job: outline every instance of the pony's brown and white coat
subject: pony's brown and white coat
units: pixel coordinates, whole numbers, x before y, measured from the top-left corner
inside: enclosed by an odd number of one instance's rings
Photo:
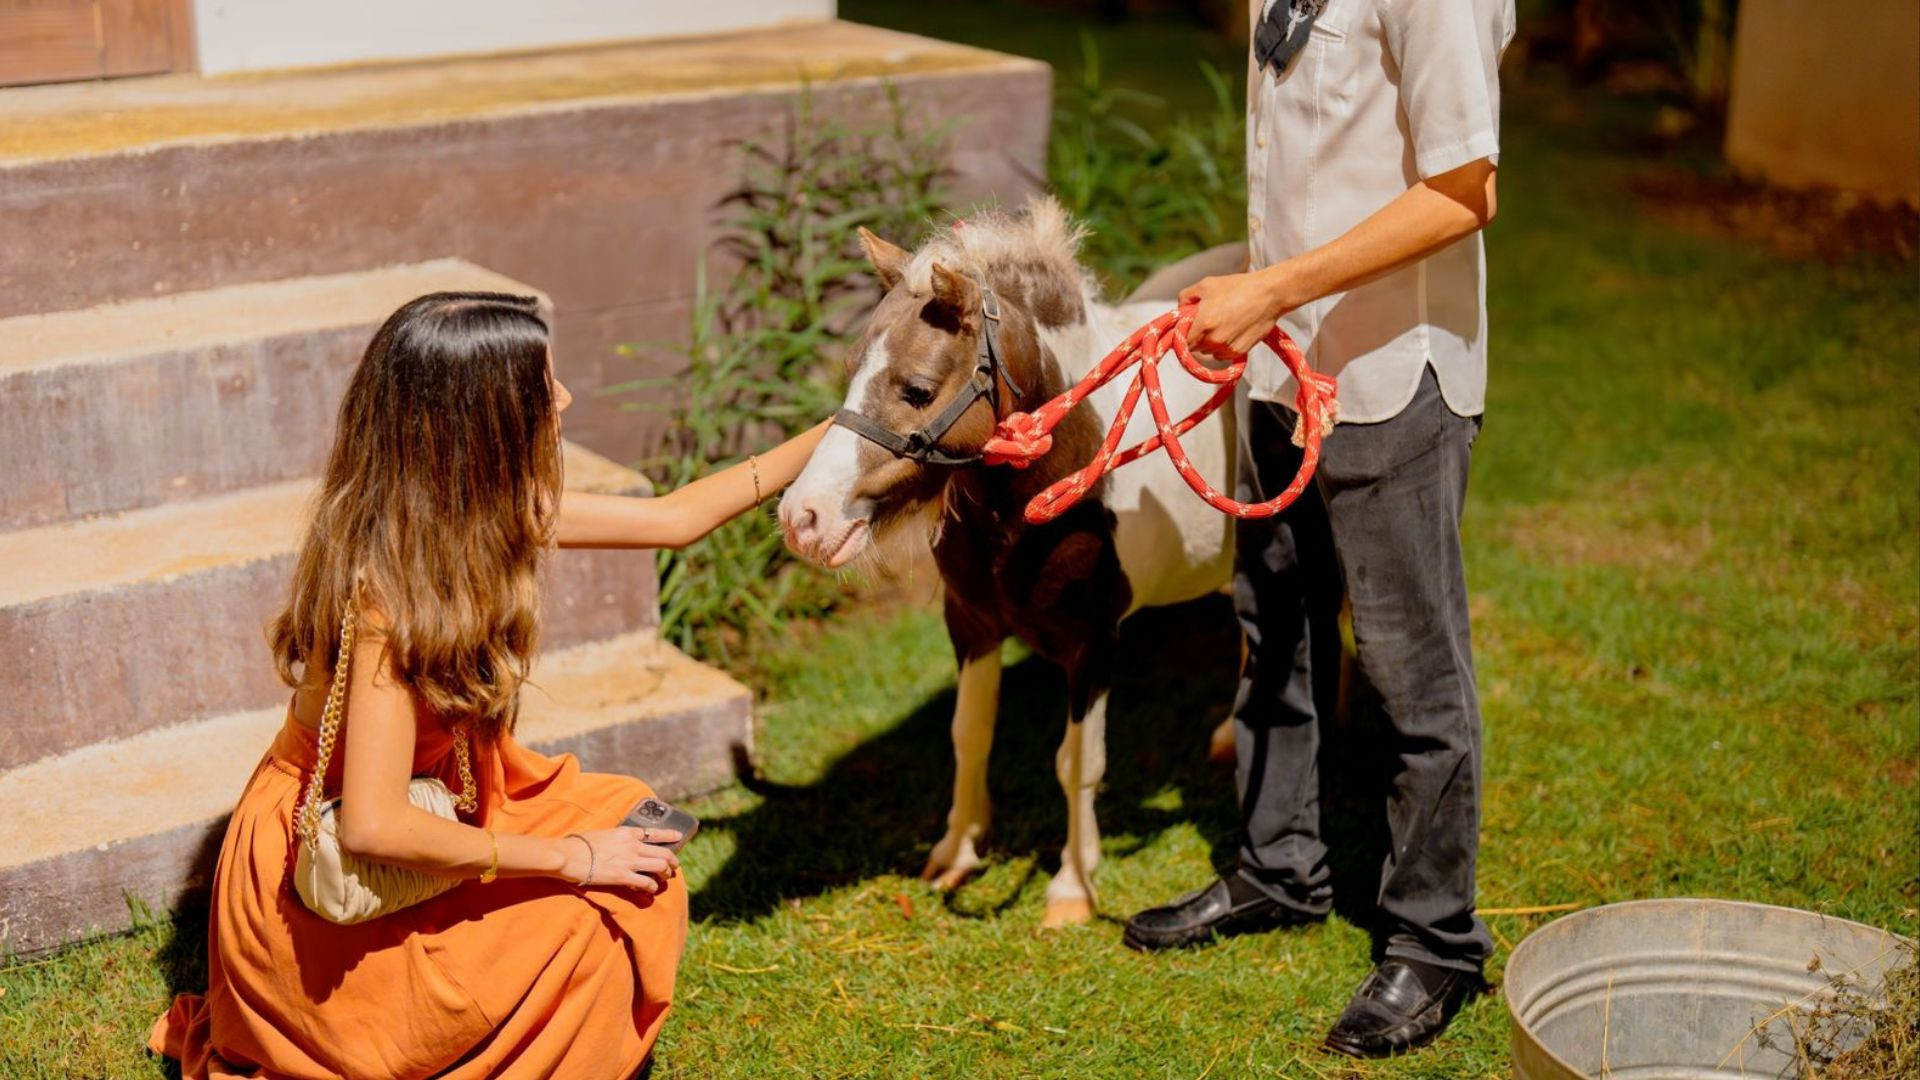
[[[813,562],[839,567],[863,553],[877,529],[937,512],[932,548],[944,582],[947,625],[961,667],[953,729],[957,780],[946,832],[933,849],[927,873],[943,886],[954,886],[975,868],[990,815],[985,770],[998,701],[1001,642],[1014,635],[1065,669],[1069,688],[1069,719],[1055,767],[1068,802],[1069,834],[1047,896],[1049,925],[1090,918],[1099,844],[1093,797],[1104,770],[1104,716],[1119,621],[1138,607],[1178,602],[1218,589],[1231,571],[1231,522],[1196,499],[1164,456],[1154,455],[1107,477],[1092,499],[1045,526],[1028,526],[1020,515],[1026,499],[1090,459],[1125,390],[1117,383],[1095,393],[1056,433],[1054,450],[1029,469],[916,466],[843,427],[833,428],[780,504],[789,546]],[[980,284],[992,289],[1001,308],[998,342],[1011,382],[974,406],[941,444],[963,454],[984,442],[998,414],[1034,407],[1063,390],[1165,304],[1106,305],[1076,257],[1081,232],[1053,200],[1036,198],[1017,214],[988,213],[942,231],[913,255],[868,235],[867,250],[887,290],[855,352],[846,407],[897,431],[925,422],[971,378],[981,325]],[[1197,468],[1217,487],[1229,488],[1233,434],[1224,412],[1184,440]],[[1170,363],[1163,372],[1167,405],[1178,416],[1202,402],[1212,390]],[[1151,419],[1142,407],[1130,423],[1128,442],[1152,435]]]

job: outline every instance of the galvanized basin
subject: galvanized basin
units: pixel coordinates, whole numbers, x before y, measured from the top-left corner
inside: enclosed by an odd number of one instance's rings
[[[1791,1021],[1804,1022],[1809,1010],[1833,998],[1838,983],[1870,995],[1880,987],[1887,971],[1904,960],[1903,938],[1882,929],[1795,909],[1721,900],[1671,899],[1616,903],[1571,914],[1526,937],[1514,951],[1504,974],[1504,992],[1511,1020],[1514,1075],[1524,1080],[1768,1077],[1795,1075]],[[1864,1037],[1863,1024],[1840,1040]]]

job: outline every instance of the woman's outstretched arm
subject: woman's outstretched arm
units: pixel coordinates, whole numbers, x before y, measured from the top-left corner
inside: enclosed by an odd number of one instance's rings
[[[726,521],[755,507],[763,499],[778,493],[797,477],[831,422],[823,422],[747,462],[740,463],[655,497],[633,497],[569,491],[562,495],[557,522],[557,540],[560,547],[599,548],[681,548],[696,541]]]

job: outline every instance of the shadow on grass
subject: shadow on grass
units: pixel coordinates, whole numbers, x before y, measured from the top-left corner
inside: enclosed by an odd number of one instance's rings
[[[207,897],[203,894],[187,896],[170,914],[156,916],[142,904],[134,906],[134,927],[113,937],[130,937],[140,940],[147,952],[147,960],[165,986],[165,995],[160,1010],[170,1008],[175,997],[183,993],[204,993],[207,988]],[[181,1070],[178,1061],[150,1054],[149,1059],[167,1080],[179,1080]],[[135,1023],[139,1040],[144,1044],[148,1024],[159,1018],[159,1013],[136,1012]],[[214,830],[216,849],[220,830]],[[107,939],[96,939],[96,944],[103,944]]]
[[[954,698],[951,688],[919,703],[901,702],[902,718],[884,733],[858,744],[815,783],[789,786],[750,782],[763,799],[740,815],[707,817],[702,828],[733,833],[736,852],[694,895],[696,912],[724,923],[751,921],[790,901],[881,875],[918,873],[949,807],[953,770],[949,730]],[[1098,805],[1107,854],[1129,854],[1168,828],[1192,823],[1209,843],[1214,870],[1228,873],[1235,864],[1240,828],[1231,769],[1207,761],[1209,734],[1229,712],[1237,678],[1239,643],[1230,604],[1221,596],[1143,612],[1126,622],[1108,714],[1108,766]],[[992,917],[1012,905],[1038,876],[1053,873],[1066,831],[1065,806],[1051,764],[1065,721],[1065,683],[1056,666],[1031,656],[1006,668],[989,775],[996,816],[985,850],[991,872],[946,898],[950,910],[969,917]],[[1383,782],[1364,747],[1379,744],[1379,713],[1356,694],[1352,720],[1327,725],[1322,749],[1323,819],[1332,856],[1337,914],[1371,930],[1379,871],[1386,848]],[[206,989],[206,909],[202,899],[157,925],[153,962],[171,995]]]
[[[709,817],[702,827],[732,832],[736,850],[694,895],[696,912],[724,923],[754,920],[786,902],[886,874],[917,874],[944,825],[954,773],[949,728],[955,696],[950,689],[915,705],[903,701],[900,722],[849,751],[820,780],[806,785],[748,784],[763,800],[742,814]],[[1108,708],[1108,767],[1097,807],[1108,856],[1134,851],[1168,828],[1192,822],[1209,842],[1214,869],[1227,872],[1235,863],[1240,828],[1231,770],[1207,761],[1209,734],[1231,709],[1239,660],[1238,632],[1228,600],[1218,595],[1171,608],[1142,611],[1123,626],[1120,661]],[[1012,873],[990,872],[948,898],[949,909],[967,916],[988,917],[1010,906],[1037,875],[1054,872],[1066,831],[1065,806],[1051,764],[1067,715],[1065,685],[1058,667],[1031,656],[1006,668],[988,776],[995,817],[984,853],[990,864],[1014,868]],[[1328,837],[1337,854],[1335,884],[1339,913],[1360,925],[1369,925],[1385,843],[1382,796],[1376,773],[1352,767],[1370,756],[1354,751],[1371,732],[1365,725],[1340,724],[1330,730],[1321,761]]]
[[[949,728],[954,697],[951,688],[917,704],[902,701],[900,721],[849,751],[816,783],[790,786],[752,784],[764,798],[746,813],[708,817],[703,828],[733,833],[736,852],[694,895],[696,912],[728,924],[766,916],[787,902],[883,875],[917,873],[944,823],[954,773]],[[1108,855],[1129,853],[1167,829],[1192,823],[1209,844],[1215,870],[1232,870],[1240,837],[1231,770],[1207,761],[1209,734],[1231,709],[1240,646],[1229,603],[1219,596],[1176,607],[1142,612],[1124,626],[1121,661],[1109,705],[1107,778],[1098,803]],[[986,848],[990,872],[946,899],[949,909],[965,917],[992,918],[1014,904],[1037,879],[1054,871],[1066,828],[1064,804],[1051,763],[1065,720],[1065,682],[1053,664],[1030,657],[1007,667],[989,776],[996,817]],[[1323,805],[1335,872],[1336,912],[1357,925],[1371,928],[1379,869],[1385,848],[1382,786],[1361,748],[1377,744],[1372,711],[1355,705],[1356,722],[1329,725],[1322,753]],[[206,909],[202,900],[147,928],[153,939],[152,962],[171,995],[206,989]],[[167,1060],[163,1075],[178,1077],[178,1065]]]
[[[166,984],[169,997],[183,993],[203,993],[207,987],[207,925],[208,913],[205,900],[201,899],[183,906],[174,915],[170,923],[162,924],[163,937],[155,954],[155,964]]]

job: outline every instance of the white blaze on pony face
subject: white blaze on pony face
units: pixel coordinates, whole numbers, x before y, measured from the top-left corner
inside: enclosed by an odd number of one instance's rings
[[[800,557],[816,565],[837,569],[858,556],[871,538],[873,506],[854,496],[866,469],[861,461],[868,442],[854,432],[837,424],[829,428],[807,463],[781,500],[778,515],[788,547]],[[847,409],[859,410],[867,399],[872,380],[890,366],[884,333],[874,338],[855,371],[844,404]]]

